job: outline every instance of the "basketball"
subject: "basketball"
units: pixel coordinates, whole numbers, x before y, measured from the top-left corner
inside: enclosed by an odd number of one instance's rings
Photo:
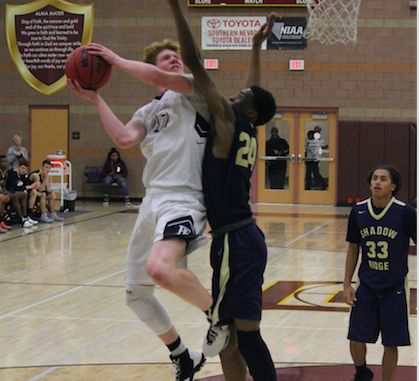
[[[112,66],[105,61],[101,56],[96,56],[89,53],[90,52],[84,46],[74,49],[67,58],[65,68],[65,73],[67,77],[73,80],[77,80],[84,89],[96,90],[104,86],[110,78]]]

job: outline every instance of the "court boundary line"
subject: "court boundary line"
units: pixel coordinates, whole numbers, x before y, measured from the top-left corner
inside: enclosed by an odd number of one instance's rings
[[[133,366],[140,365],[138,366],[149,365],[171,365],[167,362],[144,362],[126,363],[97,363],[75,364],[66,364],[58,365],[60,364],[38,365],[22,366],[4,367],[0,367],[0,370],[21,369],[28,369],[50,367],[78,367],[93,366],[91,367],[100,366]],[[274,361],[274,364],[280,365],[282,364],[286,365],[290,365],[294,364],[297,365],[296,367],[305,365],[310,366],[341,366],[354,365],[351,363],[346,363],[310,362],[300,362],[292,361],[286,362]],[[398,365],[398,367],[411,368],[417,368],[417,365]],[[220,362],[215,362],[211,359],[207,359],[206,364],[216,365]],[[378,366],[382,364],[372,364]]]
[[[81,284],[83,283],[77,284],[73,284],[69,283],[69,284],[65,283],[61,284],[62,283],[43,283],[33,282],[35,283],[29,282],[20,282],[4,281],[0,281],[0,285],[2,284],[17,285],[21,285],[42,286],[58,286],[77,287],[81,286],[88,287],[96,287],[117,288],[125,288],[125,286],[113,285],[100,285],[90,284],[92,285],[86,284]]]
[[[71,356],[66,358],[62,362],[55,366],[51,367],[43,372],[29,379],[28,381],[35,381],[50,373],[51,373],[57,369],[61,366],[86,353],[110,341],[124,333],[128,332],[133,329],[142,324],[142,322],[140,321],[106,338]]]
[[[0,316],[0,320],[4,319],[4,318],[12,316],[18,313],[48,302],[55,299],[68,294],[79,290],[85,287],[85,285],[82,285],[75,288],[66,291],[49,298],[45,299],[41,301],[8,313],[5,315]],[[89,285],[119,274],[124,272],[126,271],[125,269],[105,276],[90,282],[86,283],[87,287]]]
[[[25,236],[43,232],[47,230],[53,230],[59,228],[63,226],[67,226],[92,220],[104,217],[107,217],[120,212],[113,212],[111,213],[102,215],[84,219],[80,221],[67,222],[66,224],[65,219],[62,224],[56,225],[48,225],[48,228],[44,229],[38,229],[30,232],[30,233],[23,235],[16,235],[12,237],[4,239],[1,240],[0,243],[7,242],[24,237],[27,237]],[[20,228],[16,229],[13,229],[10,233],[14,232],[15,231],[19,231]]]
[[[281,248],[285,248],[303,238],[316,231],[333,222],[333,220],[331,220],[317,227],[302,235],[289,242],[282,246],[279,247]]]

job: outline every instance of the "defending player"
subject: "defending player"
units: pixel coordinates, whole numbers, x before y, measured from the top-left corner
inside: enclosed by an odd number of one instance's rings
[[[157,86],[161,95],[137,111],[129,122],[125,125],[116,117],[99,93],[82,89],[78,83],[68,80],[68,87],[79,96],[92,101],[96,106],[108,134],[119,147],[126,148],[139,144],[147,161],[143,174],[143,181],[146,191],[132,235],[128,249],[126,267],[126,291],[125,302],[137,315],[167,346],[171,353],[170,357],[177,369],[176,381],[193,381],[194,375],[204,364],[205,358],[202,353],[187,349],[178,334],[166,309],[154,295],[155,283],[204,311],[208,310],[212,304],[212,298],[193,273],[177,266],[183,257],[204,243],[201,236],[206,224],[206,214],[202,191],[202,159],[208,130],[209,112],[203,97],[197,90],[192,75],[185,75],[183,64],[178,53],[179,45],[170,40],[153,43],[144,50],[144,62],[125,60],[103,46],[96,44],[89,44],[90,53],[99,55],[112,65],[132,75],[145,83]]]
[[[276,110],[275,101],[271,94],[257,86],[260,82],[260,59],[259,55],[262,42],[271,34],[275,13],[270,15],[267,23],[255,35],[249,72],[245,89],[229,101],[218,91],[201,63],[200,54],[177,0],[168,0],[176,23],[183,61],[193,73],[197,86],[204,96],[211,112],[211,126],[205,153],[203,167],[204,195],[207,208],[208,220],[213,230],[213,242],[211,248],[211,264],[214,270],[213,277],[213,293],[214,303],[211,310],[212,327],[209,332],[207,341],[204,345],[204,354],[217,355],[222,347],[213,348],[213,339],[221,335],[228,337],[225,330],[219,327],[230,325],[231,337],[228,345],[220,354],[226,381],[244,381],[246,377],[246,363],[254,381],[276,381],[276,372],[269,351],[260,334],[259,327],[261,318],[263,273],[266,265],[267,252],[263,234],[255,224],[249,204],[250,179],[255,162],[257,149],[256,126],[264,124],[272,118]]]
[[[394,198],[401,186],[401,176],[394,167],[380,165],[370,172],[367,180],[371,191],[372,197],[354,206],[349,217],[347,239],[349,243],[346,262],[344,285],[344,298],[346,303],[352,307],[348,337],[350,341],[350,350],[356,369],[354,381],[371,381],[374,377],[372,372],[366,365],[366,343],[376,343],[380,331],[384,350],[382,361],[383,381],[393,381],[397,365],[398,347],[410,345],[410,339],[408,323],[409,313],[409,290],[407,278],[408,268],[408,253],[410,237],[416,242],[416,212],[414,208]],[[362,259],[358,274],[359,280],[356,293],[351,282],[358,260],[360,246],[362,250]]]

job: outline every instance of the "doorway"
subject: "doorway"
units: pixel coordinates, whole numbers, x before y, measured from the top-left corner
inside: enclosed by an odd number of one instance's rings
[[[336,154],[337,138],[336,111],[321,112],[317,111],[309,112],[291,111],[276,114],[274,118],[264,126],[259,127],[258,138],[259,149],[258,154],[258,165],[256,173],[257,193],[256,202],[263,203],[285,203],[323,205],[336,205]]]
[[[68,118],[69,110],[67,106],[46,107],[44,106],[30,106],[29,111],[30,115],[30,150],[31,154],[30,161],[30,166],[32,171],[41,167],[42,163],[47,157],[47,155],[56,154],[56,150],[60,150],[68,157],[68,153],[69,141],[68,136],[69,122]]]

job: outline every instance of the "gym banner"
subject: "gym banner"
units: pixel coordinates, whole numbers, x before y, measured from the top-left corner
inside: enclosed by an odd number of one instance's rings
[[[268,19],[265,17],[248,16],[234,17],[224,17],[202,17],[202,21],[201,25],[202,31],[201,50],[252,50],[253,36]],[[262,50],[266,50],[266,40],[262,45]]]
[[[306,0],[188,0],[188,6],[193,7],[251,7],[306,7]]]
[[[304,17],[277,17],[273,26],[272,35],[268,39],[267,45],[269,49],[298,50],[303,50],[307,48],[307,39],[303,37],[307,24],[307,19]]]
[[[61,0],[38,0],[27,4],[16,6],[6,4],[6,34],[10,55],[17,69],[24,80],[35,89],[45,95],[51,95],[65,87],[66,79],[64,72],[66,58],[74,49],[91,41],[93,29],[93,4],[82,5],[74,4]]]

